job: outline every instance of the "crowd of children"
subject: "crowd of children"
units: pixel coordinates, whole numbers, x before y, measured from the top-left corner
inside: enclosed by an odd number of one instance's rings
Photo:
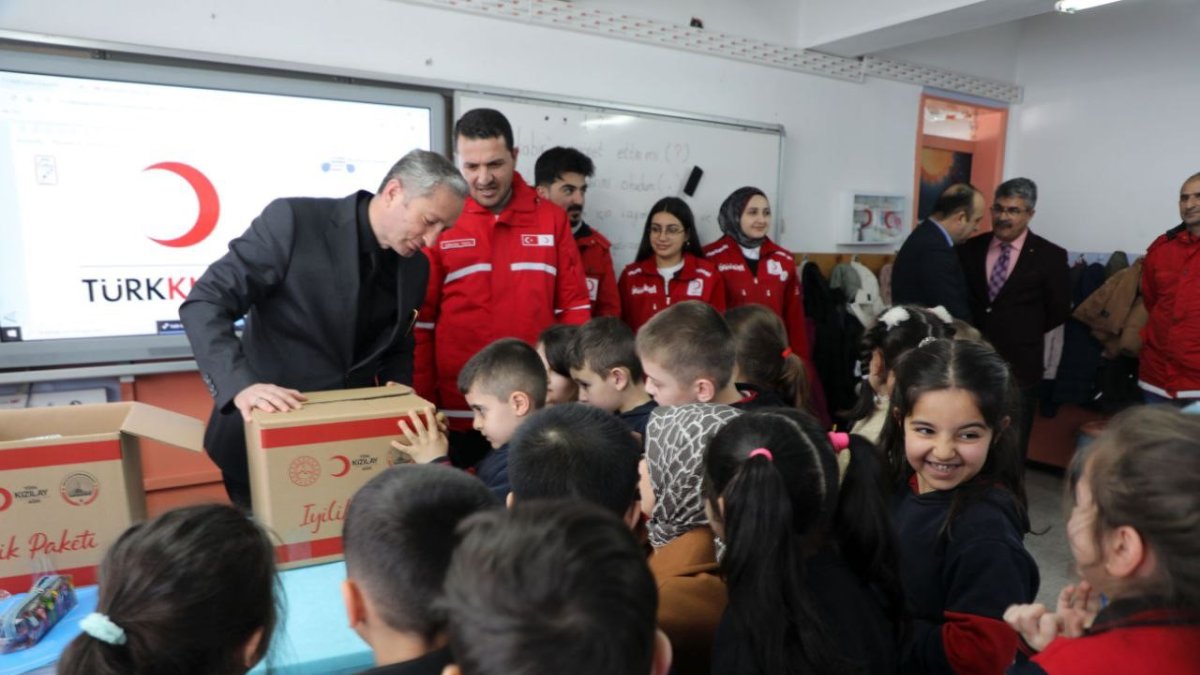
[[[805,367],[778,313],[752,305],[721,313],[709,303],[681,300],[649,315],[636,332],[615,316],[543,332],[535,347],[513,338],[496,341],[472,356],[457,382],[490,449],[471,474],[449,465],[446,422],[430,409],[400,419],[398,446],[414,461],[382,471],[353,497],[344,525],[346,577],[342,590],[350,625],[374,651],[378,673],[774,674],[811,673],[1200,673],[1200,419],[1163,407],[1135,408],[1117,417],[1078,463],[1066,529],[1081,581],[1064,589],[1054,610],[1035,604],[1040,570],[1023,543],[1030,530],[1018,443],[1019,407],[1011,368],[988,345],[956,328],[944,309],[901,306],[884,311],[862,339],[862,393],[851,434],[829,430],[810,411]],[[232,507],[182,508],[130,529],[109,551],[101,571],[99,605],[58,665],[61,673],[243,673],[267,655],[278,612],[273,551],[266,532]],[[691,216],[654,220],[665,233]]]

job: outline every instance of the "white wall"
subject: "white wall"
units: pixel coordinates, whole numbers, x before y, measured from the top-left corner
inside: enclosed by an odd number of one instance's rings
[[[1022,32],[1022,22],[1011,22],[992,27],[984,28],[880,52],[876,56],[1012,83],[1017,82],[1018,46]]]
[[[283,61],[305,66],[368,71],[399,79],[453,82],[648,106],[786,125],[784,190],[777,208],[787,228],[781,243],[797,251],[831,251],[844,236],[841,220],[850,218],[844,192],[852,187],[911,196],[919,87],[880,80],[852,83],[673,50],[384,0],[115,0],[99,3],[64,0],[7,0],[0,4],[0,27],[11,30],[195,52]]]
[[[1027,21],[1020,41],[1017,82],[1025,87],[1024,104],[1015,107],[1010,124],[1005,176],[1026,175],[1039,183],[1040,200],[1033,227],[1072,251],[1143,251],[1158,234],[1179,223],[1178,196],[1183,179],[1200,170],[1200,4],[1192,0],[1129,0],[1071,16],[1050,14]]]

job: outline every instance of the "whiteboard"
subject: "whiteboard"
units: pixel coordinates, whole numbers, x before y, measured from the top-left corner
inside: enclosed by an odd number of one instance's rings
[[[663,196],[679,196],[692,207],[703,246],[720,237],[717,215],[720,204],[734,189],[751,184],[766,193],[777,214],[783,129],[766,125],[756,128],[740,124],[668,116],[619,108],[544,101],[526,98],[458,92],[455,97],[456,119],[472,108],[486,107],[500,110],[512,123],[518,156],[517,169],[532,186],[535,162],[542,152],[557,145],[574,147],[592,158],[596,171],[590,181],[583,219],[610,240],[617,275],[635,257],[649,208]],[[697,165],[704,173],[692,197],[682,193],[687,179]]]

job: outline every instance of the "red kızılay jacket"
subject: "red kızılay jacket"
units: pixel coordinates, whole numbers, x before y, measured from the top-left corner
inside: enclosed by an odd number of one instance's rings
[[[655,314],[671,304],[689,300],[700,300],[713,306],[719,312],[724,313],[726,302],[724,284],[721,276],[711,262],[687,253],[683,253],[683,266],[670,281],[668,288],[658,270],[655,256],[625,266],[618,283],[621,298],[622,318],[635,332]]]
[[[1143,330],[1139,369],[1139,384],[1142,389],[1173,398],[1200,398],[1200,237],[1193,236],[1182,223],[1158,237],[1150,247],[1143,264],[1141,287],[1143,300],[1149,319]]]
[[[788,334],[789,347],[807,363],[811,360],[801,283],[793,254],[768,239],[760,246],[760,259],[756,273],[751,273],[743,253],[736,241],[727,235],[703,248],[707,259],[716,266],[725,283],[727,305],[731,308],[749,304],[760,304],[769,308],[782,318]]]
[[[575,236],[575,241],[579,249],[585,274],[588,291],[592,306],[592,317],[608,316],[621,317],[620,299],[611,251],[611,244],[606,237],[583,222]]]
[[[468,430],[472,415],[457,387],[458,373],[469,358],[496,339],[513,336],[534,345],[541,330],[555,323],[583,324],[590,318],[591,310],[581,259],[564,210],[541,198],[515,173],[512,195],[505,209],[497,216],[468,197],[455,226],[444,231],[432,248],[423,249],[431,264],[425,302],[415,325],[414,388],[447,415],[452,429]]]

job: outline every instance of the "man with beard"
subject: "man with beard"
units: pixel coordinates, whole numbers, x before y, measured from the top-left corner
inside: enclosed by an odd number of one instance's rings
[[[968,299],[975,324],[982,334],[1009,363],[1021,388],[1021,447],[1026,452],[1037,399],[1037,391],[1044,374],[1044,335],[1064,322],[1070,313],[1070,285],[1066,250],[1029,231],[1029,224],[1035,214],[1038,187],[1028,178],[1015,178],[1004,182],[997,188],[991,209],[992,231],[973,238],[960,245],[958,251],[966,279]]]
[[[1200,172],[1187,178],[1180,191],[1179,209],[1182,222],[1157,238],[1150,247],[1143,265],[1141,289],[1149,320],[1142,333],[1143,344],[1140,356],[1139,382],[1148,403],[1163,402],[1183,404],[1200,398],[1200,284],[1196,283],[1200,276]]]
[[[567,213],[576,244],[579,249],[584,269],[593,316],[620,316],[620,301],[609,240],[582,219],[589,179],[594,173],[594,164],[590,158],[575,148],[554,147],[542,153],[535,165],[535,182],[538,195],[564,209]]]

